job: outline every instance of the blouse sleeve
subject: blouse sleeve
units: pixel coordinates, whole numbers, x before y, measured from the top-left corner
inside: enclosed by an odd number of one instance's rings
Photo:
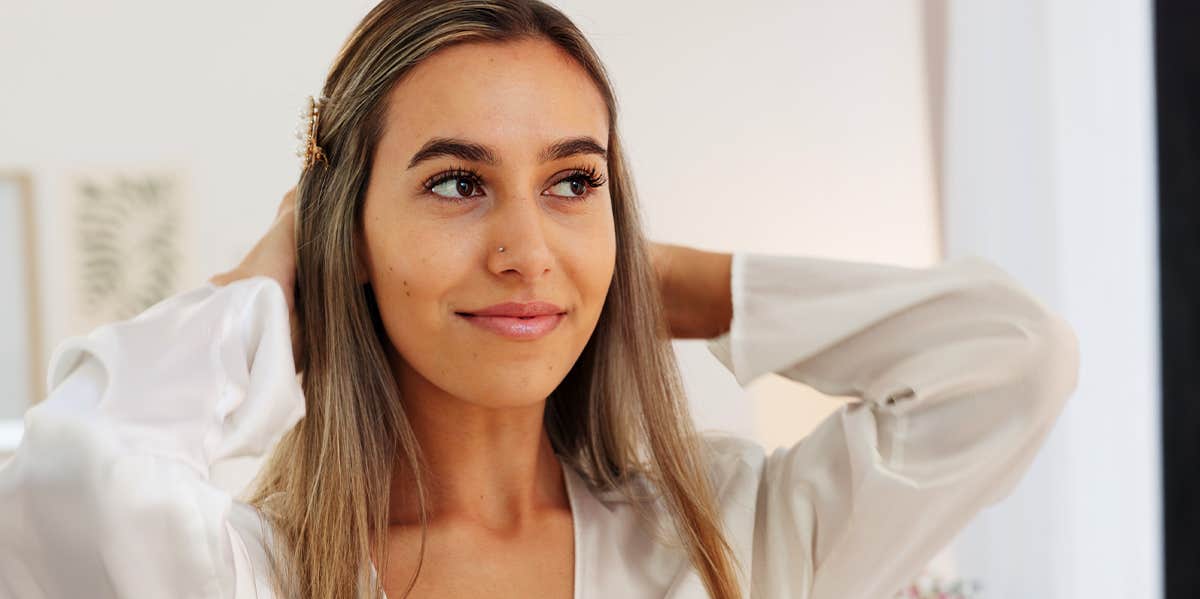
[[[25,433],[15,455],[0,471],[0,597],[42,598],[77,597],[108,598],[127,597],[222,598],[240,596],[254,587],[246,574],[245,543],[229,518],[235,499],[209,481],[210,465],[225,458],[261,455],[304,415],[304,405],[293,362],[287,304],[281,287],[271,278],[259,276],[220,287],[210,284],[165,299],[132,319],[100,326],[88,335],[65,340],[52,355],[48,375],[48,397],[25,413]]]
[[[862,398],[842,406],[799,443],[766,454],[757,444],[743,445],[758,473],[750,581],[753,597],[829,599],[890,597],[922,569],[978,511],[1006,496],[1023,475],[1077,383],[1078,345],[1072,328],[994,264],[974,256],[953,259],[925,269],[801,256],[734,254],[731,275],[733,314],[730,331],[709,341],[709,348],[744,387],[763,373],[774,372],[828,394]]]

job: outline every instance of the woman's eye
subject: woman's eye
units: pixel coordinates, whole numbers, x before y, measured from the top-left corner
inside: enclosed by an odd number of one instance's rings
[[[460,176],[455,176],[446,178],[432,186],[429,190],[440,196],[452,199],[463,199],[477,194],[473,193],[480,188],[478,182],[468,177]]]
[[[582,175],[576,175],[564,179],[552,186],[551,190],[561,190],[553,194],[568,197],[582,197],[588,193],[588,184]]]

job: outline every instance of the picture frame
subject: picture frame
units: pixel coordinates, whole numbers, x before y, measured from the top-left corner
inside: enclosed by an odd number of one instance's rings
[[[21,440],[23,413],[43,398],[45,389],[38,275],[37,245],[32,176],[28,172],[20,170],[0,170],[0,455],[10,453]]]

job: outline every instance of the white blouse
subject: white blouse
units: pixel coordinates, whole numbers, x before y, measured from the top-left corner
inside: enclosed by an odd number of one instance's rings
[[[771,371],[829,394],[862,397],[841,407],[798,444],[768,453],[751,440],[705,432],[724,525],[737,558],[748,574],[741,587],[746,598],[879,599],[893,596],[980,510],[1006,496],[1020,480],[1077,383],[1078,349],[1072,328],[995,265],[977,257],[958,258],[924,269],[811,257],[734,253],[732,267],[733,315],[730,332],[709,341],[709,348],[743,386]],[[304,415],[303,395],[294,372],[287,306],[279,284],[258,276],[221,287],[208,284],[166,299],[133,319],[106,325],[57,346],[48,374],[49,397],[26,412],[23,443],[0,472],[0,598],[270,598],[267,548],[258,512],[211,482],[212,464],[229,458],[261,455]],[[593,490],[572,469],[564,468],[574,522],[576,598],[706,598],[701,578],[682,553],[655,544],[621,495]]]

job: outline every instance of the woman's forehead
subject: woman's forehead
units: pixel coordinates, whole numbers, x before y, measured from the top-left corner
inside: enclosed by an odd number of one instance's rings
[[[543,40],[523,40],[517,42],[460,44],[439,50],[409,72],[387,97],[388,109],[382,145],[393,145],[396,150],[412,152],[427,139],[438,137],[468,139],[503,150],[505,146],[535,145],[566,137],[587,136],[606,141],[608,132],[607,106],[597,86],[581,65],[551,42]]]

